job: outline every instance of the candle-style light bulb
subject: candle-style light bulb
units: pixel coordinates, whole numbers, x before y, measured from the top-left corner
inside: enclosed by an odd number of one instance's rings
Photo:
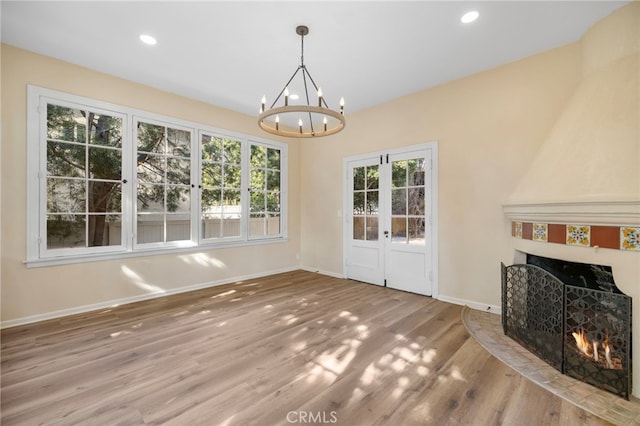
[[[344,114],[344,104],[345,102],[343,96],[340,100],[340,113],[343,114]]]
[[[317,91],[318,97],[318,106],[321,107],[322,107],[322,104],[323,96],[321,88],[318,88],[318,93]]]
[[[266,98],[267,97],[263,96],[261,102],[261,113],[265,111]]]
[[[325,116],[323,119],[324,130],[326,133],[327,129],[327,119]]]
[[[303,123],[301,117],[298,121],[299,128],[299,132],[302,133],[302,129]]]
[[[285,87],[284,93],[285,97],[284,103],[285,101],[285,106],[289,106],[288,105],[289,94],[288,87]]]
[[[276,130],[279,130],[279,115],[276,115],[275,120],[275,126]]]

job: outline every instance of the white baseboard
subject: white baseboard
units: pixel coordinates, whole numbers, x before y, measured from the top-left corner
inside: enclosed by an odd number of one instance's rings
[[[81,306],[10,320],[1,322],[0,329],[8,328],[77,314],[103,309],[111,308],[126,304],[182,293],[208,288],[240,281],[258,278],[262,277],[301,269],[299,266],[275,270],[265,271],[258,273],[222,279],[220,280],[202,283],[161,291],[135,296],[107,301],[94,304]]]
[[[459,305],[466,305],[472,309],[477,310],[488,312],[495,314],[501,315],[501,306],[484,304],[477,302],[444,295],[439,295],[437,298],[438,300]]]
[[[324,275],[325,275],[336,278],[342,279],[346,278],[341,274],[337,273],[319,269],[317,268],[306,266],[300,266],[299,270],[300,269],[310,272],[317,273]]]

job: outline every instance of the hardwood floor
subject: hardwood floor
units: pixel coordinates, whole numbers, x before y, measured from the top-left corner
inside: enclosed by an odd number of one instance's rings
[[[68,425],[261,425],[284,424],[395,425],[431,424],[438,425],[567,425],[595,425],[608,424],[533,384],[487,353],[468,334],[460,320],[461,307],[407,293],[301,271],[262,278],[9,329],[2,330],[1,373],[1,422],[4,426],[45,424]]]

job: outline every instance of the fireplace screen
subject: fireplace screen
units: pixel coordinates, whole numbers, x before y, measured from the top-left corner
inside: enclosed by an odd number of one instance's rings
[[[505,334],[514,339],[558,370],[565,374],[628,399],[631,389],[631,298],[607,284],[608,291],[601,290],[603,283],[592,285],[568,285],[546,270],[531,264],[506,266],[502,264],[502,323]]]

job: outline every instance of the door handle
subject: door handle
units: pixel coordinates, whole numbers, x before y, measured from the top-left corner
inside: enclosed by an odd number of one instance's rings
[[[389,231],[384,231],[385,238],[386,236],[388,239],[389,234]]]

